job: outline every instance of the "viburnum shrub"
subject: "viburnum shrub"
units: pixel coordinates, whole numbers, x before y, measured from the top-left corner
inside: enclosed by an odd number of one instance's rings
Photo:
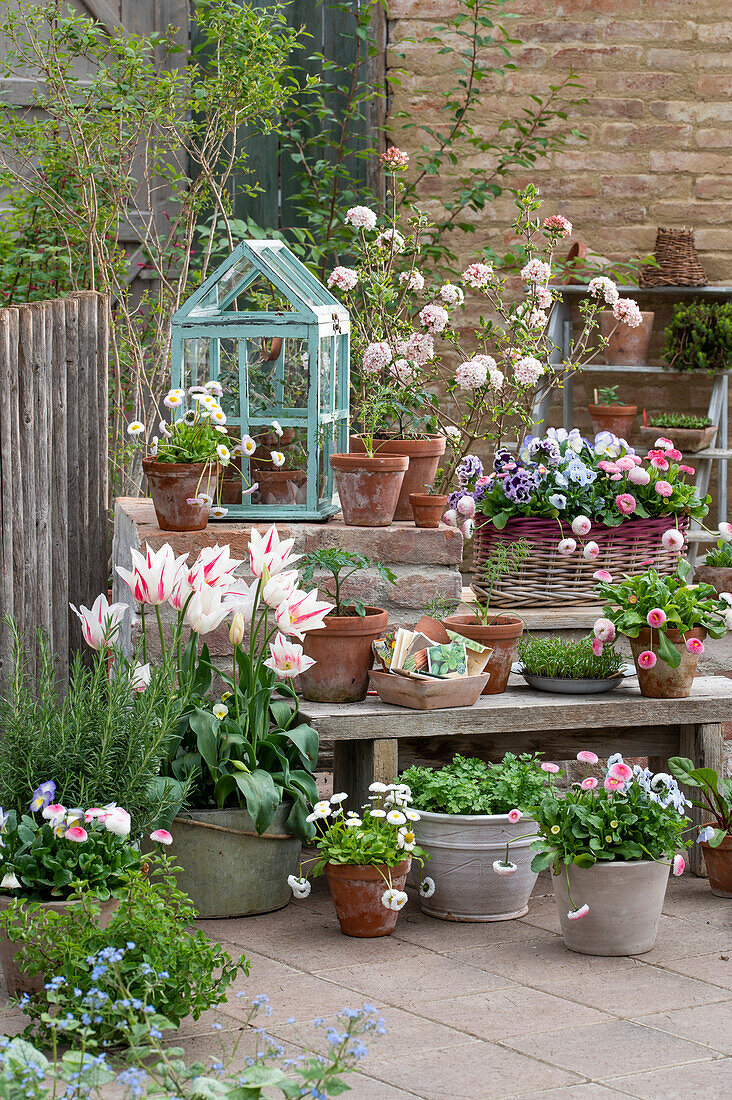
[[[403,772],[402,780],[410,786],[415,807],[419,810],[439,813],[477,815],[507,814],[515,808],[524,811],[544,794],[547,776],[537,755],[526,753],[517,755],[508,752],[500,763],[489,764],[475,758],[466,758],[457,753],[450,764],[438,769],[414,766]]]
[[[312,872],[317,878],[329,864],[377,867],[386,887],[381,901],[387,909],[400,910],[408,900],[406,892],[395,889],[392,883],[391,870],[410,857],[422,865],[426,854],[417,844],[413,826],[421,817],[410,805],[412,792],[406,783],[390,784],[375,782],[369,786],[371,805],[365,805],[359,813],[342,809],[348,795],[340,793],[316,802],[308,819],[315,824],[318,857],[301,864],[301,876],[289,876],[288,882],[296,898],[307,897],[312,887],[302,869],[306,862],[313,862]],[[430,880],[424,880],[423,891],[430,890]]]
[[[683,835],[690,823],[686,815],[687,800],[673,777],[665,773],[654,774],[647,768],[627,764],[619,752],[608,759],[604,781],[589,774],[589,766],[598,764],[598,756],[590,750],[581,750],[576,758],[585,765],[585,777],[562,791],[551,781],[542,799],[528,809],[539,831],[516,839],[536,838],[530,847],[535,851],[531,866],[536,873],[551,867],[554,874],[565,873],[569,890],[568,865],[588,868],[599,862],[649,860],[671,862],[675,876],[683,873],[685,862],[678,849],[691,843]],[[570,919],[579,919],[589,912],[588,904],[576,905],[570,892]],[[510,841],[505,860],[494,866],[499,874],[515,873],[517,866],[509,860]],[[557,765],[550,765],[553,775],[560,771]]]
[[[714,588],[707,584],[688,585],[687,580],[691,571],[689,562],[681,558],[673,575],[661,576],[653,567],[636,576],[627,576],[620,582],[601,582],[598,586],[598,595],[606,601],[603,616],[596,621],[593,628],[594,636],[603,643],[612,642],[618,633],[636,639],[642,630],[651,628],[650,647],[639,655],[638,662],[642,668],[653,668],[658,657],[653,650],[654,639],[658,644],[658,656],[674,669],[680,666],[681,656],[677,648],[668,640],[667,630],[679,630],[689,652],[701,654],[705,644],[698,638],[684,636],[700,626],[713,638],[721,638],[732,625],[732,612],[727,601],[718,596]]]
[[[501,279],[489,264],[474,261],[456,278],[431,287],[420,268],[423,239],[429,234],[430,219],[413,204],[405,216],[398,201],[405,188],[401,178],[408,166],[408,154],[392,148],[380,157],[388,179],[383,213],[361,205],[348,209],[343,220],[353,231],[353,267],[336,266],[328,278],[328,286],[339,292],[353,317],[354,419],[356,423],[374,385],[387,386],[393,397],[393,408],[385,413],[381,427],[383,434],[422,436],[440,428],[450,445],[437,483],[442,491],[451,484],[456,468],[477,440],[501,440],[512,430],[518,437],[532,422],[536,399],[562,383],[564,377],[579,370],[608,342],[601,336],[592,340],[598,309],[610,306],[618,324],[640,325],[641,313],[633,300],[622,298],[611,279],[594,278],[579,306],[585,324],[568,360],[555,364],[556,347],[548,334],[549,318],[557,293],[550,288],[553,252],[560,240],[572,234],[572,224],[562,215],[539,216],[541,203],[532,185],[517,193],[517,215],[513,228],[524,249],[525,263],[521,271],[526,295],[517,302],[507,292],[507,279]],[[468,352],[454,314],[464,306],[466,293],[480,294],[489,312],[469,335],[474,345]]]

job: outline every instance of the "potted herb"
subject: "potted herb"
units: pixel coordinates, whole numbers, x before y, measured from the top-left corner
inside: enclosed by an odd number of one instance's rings
[[[605,341],[605,363],[613,365],[642,365],[646,363],[655,314],[651,311],[643,311],[637,310],[632,319],[621,325],[615,312],[611,309],[599,311],[598,318],[601,335]]]
[[[689,823],[685,810],[688,803],[674,778],[662,772],[654,776],[650,769],[627,765],[619,753],[609,758],[603,782],[587,771],[599,762],[596,753],[583,749],[576,758],[585,764],[585,778],[562,792],[553,783],[530,810],[538,829],[538,839],[534,835],[532,869],[537,872],[550,868],[564,942],[569,949],[580,953],[607,956],[642,954],[654,945],[670,869],[676,876],[683,872],[686,863],[677,850],[690,842],[681,838]],[[508,849],[503,867],[513,868]]]
[[[374,384],[359,408],[360,438],[363,444],[363,453],[334,454],[329,457],[335,478],[344,521],[347,525],[373,527],[388,526],[393,521],[405,475],[409,465],[409,457],[401,454],[382,454],[377,445],[376,430],[391,402],[387,387]]]
[[[62,913],[79,906],[78,895],[81,889],[100,905],[99,917],[102,927],[109,921],[121,895],[128,885],[131,873],[140,867],[140,850],[130,842],[131,819],[126,810],[119,806],[67,809],[58,799],[55,781],[49,780],[42,783],[30,796],[28,812],[19,815],[13,810],[0,813],[0,838],[2,842],[2,879],[0,883],[0,912],[4,912],[18,899],[49,912]],[[39,992],[43,985],[43,976],[30,977],[15,962],[16,948],[6,921],[0,930],[0,955],[9,993]],[[151,834],[168,842],[169,833],[161,831]],[[15,920],[15,907],[9,921]]]
[[[681,453],[695,453],[712,446],[717,432],[717,427],[708,416],[703,416],[675,413],[666,413],[648,417],[644,409],[644,424],[640,429],[641,436],[649,447],[669,443]],[[658,439],[659,434],[668,438]]]
[[[694,566],[695,581],[711,586],[719,596],[732,592],[732,544],[721,538],[714,547],[708,551],[702,563]]]
[[[680,371],[697,370],[709,372],[728,369],[732,358],[732,303],[703,301],[696,299],[687,303],[679,302],[674,305],[671,323],[665,331],[664,360],[667,368]]]
[[[404,886],[413,859],[422,864],[424,852],[418,847],[413,827],[420,817],[419,813],[410,807],[411,793],[405,784],[385,784],[376,782],[370,785],[372,805],[362,807],[361,812],[344,811],[345,794],[334,794],[330,800],[317,801],[309,818],[315,825],[318,855],[311,862],[314,877],[325,872],[341,930],[346,935],[361,938],[387,936],[394,931],[398,915],[408,899]],[[289,876],[288,882],[296,899],[308,896],[311,886],[301,867],[301,876]],[[430,883],[424,887],[429,893]]]
[[[415,524],[418,528],[433,529],[438,528],[448,503],[448,496],[437,492],[434,486],[427,483],[424,487],[424,491],[420,492],[414,491],[409,493],[409,501]]]
[[[412,767],[403,773],[402,780],[411,790],[413,804],[421,816],[415,826],[418,842],[430,859],[429,870],[435,889],[422,898],[422,909],[427,914],[441,919],[471,922],[515,919],[524,915],[537,875],[531,868],[530,838],[517,841],[518,837],[532,828],[531,818],[526,816],[529,807],[542,798],[547,777],[538,758],[530,754],[515,755],[508,752],[500,763],[490,764],[456,755],[451,764],[439,769]],[[515,872],[510,876],[493,876],[492,867],[510,842],[515,852]]]
[[[529,685],[540,690],[565,694],[587,694],[600,693],[612,690],[622,682],[622,670],[625,658],[611,646],[604,646],[598,638],[590,637],[573,642],[563,637],[541,638],[528,636],[519,640],[518,655],[521,666],[521,673]]]
[[[358,600],[350,600],[344,594],[344,584],[355,575],[371,569],[376,575],[373,579],[392,586],[397,578],[386,566],[361,555],[334,547],[315,551],[304,556],[300,564],[304,583],[310,585],[317,584],[335,603],[332,613],[324,620],[323,629],[306,637],[304,645],[305,654],[315,662],[300,673],[299,682],[304,699],[323,702],[350,702],[364,699],[368,688],[368,675],[373,663],[372,642],[383,635],[387,627],[388,613],[383,608],[367,605]],[[329,581],[316,580],[316,574],[330,574]]]
[[[219,519],[227,513],[222,505],[223,473],[235,456],[228,444],[226,417],[219,403],[223,390],[218,382],[212,381],[202,386],[193,386],[187,393],[180,389],[171,389],[162,401],[171,414],[170,423],[160,420],[157,434],[152,434],[148,442],[146,426],[137,420],[126,427],[128,435],[143,446],[142,466],[148,482],[159,526],[166,531],[195,531],[207,527],[209,514]]]
[[[708,584],[686,585],[692,567],[682,558],[673,576],[661,576],[652,568],[617,583],[602,581],[597,590],[606,602],[603,616],[594,623],[594,636],[601,642],[612,642],[617,634],[624,634],[629,638],[642,695],[656,698],[683,698],[690,694],[699,656],[704,650],[704,640],[708,634],[713,638],[721,638],[727,632],[726,613],[729,607]]]
[[[623,439],[627,439],[632,429],[633,421],[637,413],[637,405],[625,405],[620,402],[618,392],[619,386],[610,386],[594,390],[594,404],[589,404],[588,409],[595,432],[609,432]]]
[[[669,759],[669,772],[681,783],[701,792],[699,798],[691,798],[691,804],[701,809],[711,820],[700,826],[697,841],[702,847],[712,893],[719,897],[732,898],[732,778],[723,778],[712,768],[696,768],[689,758],[673,757]]]
[[[469,614],[454,614],[444,620],[445,627],[493,649],[485,672],[491,676],[482,694],[497,694],[505,691],[512,665],[516,657],[518,641],[524,630],[523,620],[515,614],[491,614],[490,600],[494,584],[505,574],[516,573],[531,553],[530,545],[523,539],[512,543],[497,543],[480,566],[480,595],[483,601],[476,604],[473,612]]]

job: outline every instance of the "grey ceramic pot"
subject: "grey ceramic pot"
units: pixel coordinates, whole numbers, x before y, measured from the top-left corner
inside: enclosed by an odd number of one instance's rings
[[[433,897],[421,899],[422,911],[440,919],[462,922],[487,922],[513,919],[526,915],[530,895],[537,877],[530,867],[533,854],[529,849],[532,837],[511,844],[509,858],[519,866],[513,875],[499,875],[493,869],[493,861],[505,859],[507,841],[535,831],[535,821],[524,816],[515,824],[509,823],[507,815],[451,815],[420,811],[422,819],[414,825],[418,843],[431,857],[419,874],[436,882]]]
[[[263,835],[257,835],[252,819],[245,809],[194,811],[175,819],[171,827],[176,861],[183,870],[176,876],[179,888],[189,895],[201,918],[239,917],[272,911],[286,906],[292,895],[286,878],[296,872],[301,849],[301,842],[284,828],[291,806],[288,802],[279,806],[269,827]]]
[[[637,955],[651,950],[655,942],[670,870],[669,861],[649,861],[618,861],[598,863],[589,868],[579,868],[573,865],[568,868],[572,899],[576,908],[588,903],[590,912],[579,920],[569,920],[567,914],[571,910],[564,867],[552,880],[565,946],[571,950],[580,953],[601,956]]]

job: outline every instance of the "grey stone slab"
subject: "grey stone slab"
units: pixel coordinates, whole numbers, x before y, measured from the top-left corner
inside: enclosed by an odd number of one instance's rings
[[[377,966],[361,964],[318,971],[318,976],[368,997],[379,998],[396,1005],[423,1000],[437,999],[447,992],[468,993],[500,988],[512,984],[509,980],[481,968],[473,966],[454,958],[424,951],[391,964]]]
[[[708,953],[713,948],[718,949],[721,954],[732,954],[732,926],[728,929],[714,925],[707,926],[702,934],[697,924],[685,918],[662,914],[655,944],[652,950],[643,954],[642,959],[643,963],[655,963],[663,966],[667,963]]]
[[[521,919],[480,923],[447,922],[424,915],[420,912],[406,911],[401,915],[394,933],[390,939],[398,939],[442,953],[458,948],[478,946],[496,946],[503,943],[512,943],[537,937],[536,929]]]
[[[619,1097],[627,1095],[616,1090],[606,1085],[590,1082],[589,1083],[554,1089],[533,1091],[521,1094],[521,1100],[618,1100]],[[507,1100],[516,1100],[517,1093],[514,1097],[507,1098]]]
[[[540,1034],[510,1037],[503,1040],[503,1045],[592,1079],[609,1078],[619,1073],[683,1064],[709,1058],[708,1048],[623,1020],[615,1020],[569,1030],[544,1032]]]
[[[722,989],[732,990],[732,946],[721,952],[717,951],[707,954],[697,955],[688,959],[677,959],[667,963],[667,968],[678,973],[703,980],[720,988],[720,994]]]
[[[676,1009],[671,1007],[662,1011],[637,1017],[637,1021],[647,1027],[651,1027],[681,1037],[708,1047],[714,1051],[732,1055],[732,999],[715,1005],[711,1009],[705,1005],[688,1008]]]
[[[675,1068],[659,1069],[632,1076],[617,1077],[605,1083],[627,1095],[646,1100],[728,1100],[732,1092],[732,1059],[727,1058],[685,1066],[682,1071]]]
[[[331,922],[309,925],[307,931],[299,930],[274,936],[267,943],[259,942],[257,954],[297,967],[307,966],[310,971],[355,964],[372,964],[379,965],[413,956],[420,951],[419,945],[393,936],[371,939],[362,939],[347,937],[340,933],[336,920]]]
[[[540,989],[545,989],[554,982],[571,979],[581,986],[586,979],[601,974],[632,969],[636,964],[626,957],[602,958],[581,955],[568,951],[559,937],[537,929],[533,939],[516,944],[506,944],[495,947],[478,947],[451,949],[446,953],[452,958],[479,966],[517,982]]]
[[[636,963],[629,968],[602,973],[601,980],[564,980],[560,982],[539,983],[539,987],[558,996],[607,1011],[626,1019],[666,1008],[670,1005],[685,1007],[701,1004],[711,1004],[727,999],[726,991],[713,985],[674,974],[667,970]]]

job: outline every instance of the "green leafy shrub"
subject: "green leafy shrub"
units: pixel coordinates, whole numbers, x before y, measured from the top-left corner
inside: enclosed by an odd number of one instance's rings
[[[713,421],[707,416],[701,416],[678,413],[664,413],[655,416],[649,417],[648,422],[649,427],[668,428],[702,429],[711,425]]]
[[[611,646],[604,646],[600,654],[594,653],[592,647],[593,638],[588,637],[575,642],[562,638],[541,638],[526,636],[519,639],[518,652],[523,671],[533,675],[566,679],[605,679],[617,674],[624,664],[624,657]]]
[[[411,789],[414,804],[417,809],[437,813],[478,815],[505,814],[515,808],[523,810],[540,800],[545,790],[546,778],[537,755],[525,753],[518,756],[508,752],[500,763],[488,764],[476,758],[466,758],[456,753],[451,764],[439,769],[413,766],[404,772],[402,779]]]
[[[705,564],[709,566],[718,567],[732,567],[732,543],[728,543],[723,540],[719,540],[716,546],[707,552],[705,559]]]
[[[175,1025],[190,1015],[196,1020],[203,1011],[226,1000],[226,990],[241,969],[248,973],[248,962],[242,957],[236,964],[226,951],[192,927],[196,912],[186,895],[177,888],[172,862],[160,854],[146,860],[147,874],[134,874],[109,924],[103,929],[98,924],[98,904],[87,894],[81,895],[77,909],[54,913],[35,905],[24,905],[16,901],[0,915],[0,926],[19,947],[16,958],[22,970],[54,977],[38,995],[24,998],[23,1007],[41,1036],[53,1036],[57,1019],[73,1019],[63,1024],[66,1034],[84,1032],[87,1050],[120,1042],[128,1028],[145,1023],[153,1008],[155,1015]],[[120,998],[120,986],[127,992]]]
[[[732,365],[732,304],[725,302],[709,302],[701,300],[693,300],[687,303],[677,303],[674,307],[671,323],[665,332],[664,360],[667,368],[681,371],[694,370],[712,371],[727,369]]]

